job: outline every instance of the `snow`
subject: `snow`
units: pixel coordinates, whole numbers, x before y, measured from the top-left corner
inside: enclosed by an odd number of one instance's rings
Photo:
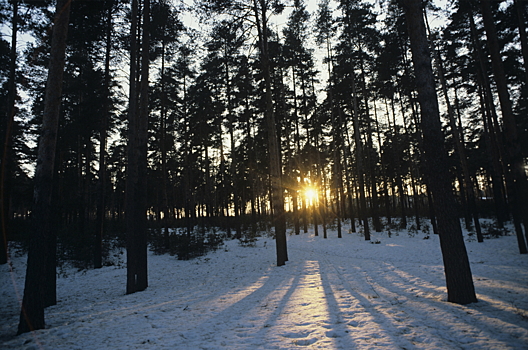
[[[15,337],[19,314],[19,299],[23,290],[26,257],[13,257],[11,266],[0,266],[0,349],[98,349],[435,349],[528,349],[528,256],[519,254],[515,236],[505,236],[478,243],[470,236],[465,237],[479,303],[464,306],[446,302],[445,282],[438,237],[432,234],[427,240],[424,233],[410,234],[401,231],[388,237],[386,233],[373,233],[372,242],[379,240],[380,244],[372,244],[356,233],[345,233],[341,240],[334,231],[329,231],[329,238],[315,237],[312,229],[307,233],[288,236],[289,262],[283,267],[275,266],[275,242],[267,237],[259,238],[254,247],[242,247],[237,240],[229,241],[220,249],[196,260],[180,261],[169,255],[149,255],[149,288],[142,292],[125,296],[126,268],[117,266],[85,271],[67,270],[57,279],[58,304],[46,309],[46,329]]]

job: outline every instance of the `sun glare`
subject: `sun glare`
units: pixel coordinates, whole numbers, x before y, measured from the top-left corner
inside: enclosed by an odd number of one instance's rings
[[[318,194],[317,190],[315,188],[309,187],[305,189],[304,194],[305,198],[309,204],[314,204],[317,202]]]

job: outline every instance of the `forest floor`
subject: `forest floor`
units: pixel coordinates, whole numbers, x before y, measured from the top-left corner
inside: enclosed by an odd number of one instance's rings
[[[195,260],[181,261],[172,256],[149,254],[149,288],[142,292],[125,296],[126,268],[113,266],[96,270],[78,271],[72,268],[63,270],[58,280],[58,304],[46,309],[46,329],[15,337],[25,270],[25,256],[13,257],[10,267],[0,265],[0,349],[97,349],[420,349],[528,349],[528,255],[519,255],[515,236],[504,236],[477,243],[471,235],[465,238],[479,302],[463,306],[446,302],[446,288],[438,237],[419,232],[374,233],[370,243],[356,233],[346,233],[339,240],[335,231],[329,231],[329,238],[315,237],[312,227],[307,234],[288,235],[289,262],[283,267],[275,267],[275,242],[267,237],[259,238],[254,247],[242,247],[237,239],[228,241],[218,250]]]

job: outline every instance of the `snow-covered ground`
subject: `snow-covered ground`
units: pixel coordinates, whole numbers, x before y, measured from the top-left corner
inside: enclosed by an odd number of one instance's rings
[[[149,255],[149,288],[145,291],[125,296],[126,268],[110,267],[82,272],[68,271],[67,276],[58,278],[58,305],[46,309],[47,329],[15,337],[19,313],[18,299],[23,291],[25,261],[23,257],[13,258],[12,271],[5,265],[0,267],[0,349],[9,349],[285,349],[528,349],[528,256],[519,255],[515,236],[506,236],[479,243],[470,239],[466,244],[470,258],[479,303],[462,306],[446,302],[446,290],[438,237],[433,235],[427,240],[422,232],[411,238],[405,231],[398,235],[374,234],[372,241],[380,240],[379,244],[368,243],[357,234],[346,234],[339,240],[335,232],[329,232],[329,238],[315,237],[312,230],[307,234],[288,236],[289,261],[284,267],[275,267],[275,242],[268,238],[260,238],[254,247],[241,247],[237,240],[229,241],[220,249],[196,260],[182,261],[167,255]]]

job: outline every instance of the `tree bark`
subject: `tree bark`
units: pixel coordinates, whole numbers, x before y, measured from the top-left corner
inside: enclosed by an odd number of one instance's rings
[[[265,86],[266,90],[265,95],[265,116],[268,134],[268,146],[270,162],[271,192],[275,231],[277,262],[277,266],[283,266],[288,259],[286,236],[286,224],[284,212],[284,206],[283,189],[281,179],[280,150],[277,135],[271,87],[271,70],[269,58],[268,42],[267,7],[266,0],[254,0],[254,8],[259,38],[263,74],[265,81]]]
[[[112,6],[109,6],[107,16],[107,23],[105,57],[105,68],[104,75],[105,79],[104,94],[105,92],[104,101],[103,114],[101,119],[100,132],[99,163],[99,168],[97,193],[98,201],[97,206],[96,229],[94,251],[94,268],[102,268],[102,251],[105,215],[106,169],[107,128],[110,111],[110,67],[112,20]]]
[[[452,191],[448,169],[447,155],[441,128],[440,116],[431,59],[423,16],[422,2],[418,0],[403,0],[408,31],[409,34],[419,102],[421,107],[421,127],[424,139],[424,150],[427,163],[427,177],[434,199],[434,203],[447,286],[448,301],[460,304],[467,304],[477,301],[473,283],[471,271],[459,221],[457,216],[455,199]]]
[[[370,176],[371,198],[371,213],[375,232],[382,232],[382,226],[379,213],[379,196],[378,185],[376,177],[376,165],[372,150],[374,150],[372,134],[374,133],[370,116],[370,110],[368,102],[368,96],[366,82],[366,72],[365,72],[363,59],[360,59],[361,73],[361,85],[363,93],[363,98],[365,106],[366,121],[367,125],[367,141],[369,152],[366,157],[368,165],[367,167]],[[375,109],[373,114],[376,114]]]
[[[138,260],[137,283],[138,291],[144,290],[148,287],[147,268],[147,187],[147,175],[148,161],[147,157],[148,143],[148,122],[149,112],[148,108],[149,100],[149,66],[150,28],[150,0],[143,0],[143,15],[142,56],[140,96],[138,132],[139,150],[138,173],[138,212],[142,220],[141,230],[138,234]]]
[[[127,283],[126,290],[127,294],[145,290],[148,286],[147,275],[147,249],[146,186],[146,136],[148,117],[148,70],[149,60],[148,56],[149,44],[148,36],[149,12],[149,0],[144,0],[143,13],[142,62],[140,90],[140,102],[138,107],[138,93],[136,77],[137,73],[137,66],[138,4],[137,0],[132,0],[131,47],[129,104],[128,161],[126,191],[126,203],[125,208],[127,232]]]
[[[8,243],[9,217],[10,190],[13,173],[13,152],[11,147],[12,139],[12,129],[14,121],[14,117],[16,112],[15,99],[17,94],[15,81],[17,53],[16,47],[18,30],[18,0],[13,0],[11,45],[10,56],[8,84],[8,92],[6,109],[5,132],[5,137],[3,147],[3,155],[1,163],[0,184],[0,202],[1,228],[2,232],[0,238],[0,264],[6,264],[8,260]]]
[[[242,230],[240,220],[240,198],[238,181],[236,180],[237,162],[236,155],[234,130],[235,116],[233,109],[233,106],[231,93],[231,80],[229,66],[228,51],[226,48],[225,57],[225,77],[227,104],[229,127],[231,160],[230,169],[230,183],[232,187],[234,210],[234,220],[233,225],[235,229],[235,238],[240,239],[242,238]]]
[[[32,215],[33,225],[29,249],[24,293],[18,329],[18,334],[45,328],[44,309],[46,305],[49,280],[48,267],[55,236],[52,232],[52,203],[53,183],[56,147],[64,68],[66,43],[71,4],[71,0],[58,0],[56,4],[56,10],[53,27],[49,67],[45,95],[43,122],[38,149],[38,155],[34,181],[34,206]]]
[[[363,152],[363,148],[360,131],[359,120],[359,112],[355,78],[355,74],[352,70],[351,74],[352,78],[353,102],[353,121],[354,135],[356,150],[356,162],[359,184],[358,182],[360,198],[360,217],[363,224],[365,240],[370,240],[370,231],[367,214],[367,210],[365,190],[364,171],[364,167],[363,163],[364,159]]]
[[[137,48],[138,4],[138,0],[132,0],[131,11],[131,30],[130,35],[131,39],[130,56],[129,93],[128,128],[127,161],[126,179],[125,200],[125,215],[127,235],[126,241],[127,253],[127,286],[126,293],[129,294],[136,291],[136,264],[134,250],[137,244],[134,230],[136,227],[135,205],[134,207],[135,195],[135,189],[138,180],[137,167],[137,158],[136,154],[138,145],[137,133],[137,101],[138,96],[137,87]]]
[[[167,99],[165,69],[165,57],[166,53],[165,50],[166,46],[165,33],[166,29],[164,28],[162,43],[161,66],[161,92],[160,129],[160,140],[162,183],[162,201],[163,219],[162,219],[164,242],[166,251],[170,249],[170,242],[169,221],[173,216],[169,207],[168,192],[169,194],[168,181],[167,158],[167,130],[166,126],[167,122]],[[209,189],[209,175],[208,162],[206,162],[207,172],[207,186]],[[209,199],[208,197],[206,205],[208,216],[210,212]],[[206,159],[208,159],[207,147],[206,149]]]

